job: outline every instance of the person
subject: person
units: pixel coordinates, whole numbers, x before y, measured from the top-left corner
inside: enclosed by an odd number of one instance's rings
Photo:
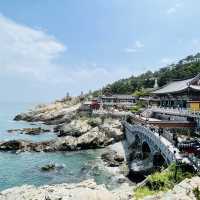
[[[173,133],[173,138],[174,144],[177,148],[178,142],[178,138],[176,133]]]
[[[163,133],[163,128],[159,128],[158,132],[159,134],[160,137]]]

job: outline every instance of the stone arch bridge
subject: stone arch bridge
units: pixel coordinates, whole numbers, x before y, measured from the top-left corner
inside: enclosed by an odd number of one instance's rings
[[[145,144],[144,147],[144,149],[147,143],[152,156],[160,154],[164,159],[167,164],[169,164],[176,161],[176,160],[181,159],[181,157],[179,153],[179,150],[170,142],[165,138],[159,135],[157,132],[153,131],[149,128],[141,125],[135,124],[134,125],[130,124],[127,122],[123,122],[124,129],[128,145],[130,146],[128,147],[134,146],[136,140],[139,140],[141,144]]]

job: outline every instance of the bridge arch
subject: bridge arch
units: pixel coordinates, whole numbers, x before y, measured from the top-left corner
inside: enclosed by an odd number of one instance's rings
[[[162,155],[160,151],[158,151],[154,153],[153,156],[153,165],[159,167],[164,166],[162,165],[166,164],[166,160],[163,155]]]
[[[142,147],[143,159],[148,158],[152,152],[151,151],[150,147],[148,143],[144,141],[142,144]]]
[[[135,145],[138,145],[136,146],[141,145],[142,142],[141,139],[137,133],[135,136]]]
[[[129,124],[125,122],[124,124],[125,126],[125,133],[126,137],[129,147],[132,146],[134,149],[135,145],[135,142],[136,140],[141,142],[139,147],[141,150],[142,153],[142,144],[143,144],[143,149],[143,150],[148,152],[144,146],[148,146],[146,144],[144,145],[143,143],[145,142],[148,144],[152,157],[155,153],[155,155],[154,159],[160,158],[162,162],[164,157],[167,164],[174,162],[175,158],[174,151],[173,152],[170,148],[169,150],[169,145],[163,140],[165,140],[163,137],[161,141],[161,136],[159,136],[159,134],[146,127],[140,125],[134,124],[136,125]],[[159,155],[155,152],[160,152],[160,154]]]

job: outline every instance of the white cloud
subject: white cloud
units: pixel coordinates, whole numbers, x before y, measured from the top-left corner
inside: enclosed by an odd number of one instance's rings
[[[172,7],[168,8],[166,11],[167,14],[170,15],[176,13],[178,9],[182,6],[182,3],[179,2],[177,3]]]
[[[46,88],[50,86],[51,90],[59,90],[68,91],[76,93],[81,90],[85,90],[99,88],[104,85],[120,78],[129,76],[131,74],[131,70],[120,67],[114,70],[113,70],[107,66],[103,66],[89,63],[88,65],[84,64],[76,66],[65,66],[57,63],[58,60],[61,55],[69,49],[66,46],[59,42],[52,36],[48,35],[46,31],[34,29],[25,25],[22,25],[0,15],[0,75],[4,74],[15,77],[13,80],[13,90],[16,90],[15,85],[15,81],[23,82],[24,79],[28,80],[27,84],[30,84],[37,88],[41,89],[42,87]],[[137,48],[142,48],[143,45],[139,41],[135,43]],[[6,81],[1,80],[6,85]],[[36,93],[38,91],[32,91]]]
[[[144,49],[144,45],[141,41],[137,40],[134,45],[133,48],[125,48],[123,51],[126,53],[134,53],[140,51],[143,47]]]
[[[26,75],[30,75],[38,79],[45,79],[45,77],[54,70],[56,66],[53,63],[56,58],[63,52],[67,50],[67,48],[53,37],[48,35],[43,31],[30,28],[27,26],[18,24],[11,20],[1,15],[0,18],[0,67],[1,73],[4,71],[11,73],[12,72]]]

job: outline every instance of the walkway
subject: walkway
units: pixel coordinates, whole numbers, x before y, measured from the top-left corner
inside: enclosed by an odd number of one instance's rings
[[[131,140],[131,138],[130,134],[132,134],[132,137],[137,134],[138,134],[139,137],[143,137],[143,140],[147,140],[148,144],[152,146],[152,148],[156,149],[156,147],[158,147],[162,154],[167,161],[167,162],[171,163],[177,160],[181,160],[182,158],[181,154],[180,154],[178,149],[175,147],[173,143],[172,143],[164,137],[160,135],[156,131],[152,131],[151,132],[150,127],[146,127],[141,125],[132,125],[126,122],[123,122],[124,125],[126,129],[126,135],[128,140]]]
[[[153,112],[162,113],[176,116],[189,117],[197,118],[200,119],[200,112],[191,111],[187,109],[181,109],[175,108],[177,109],[171,108],[166,108],[153,106],[153,107],[147,109]]]
[[[151,145],[157,146],[159,147],[159,149],[166,160],[168,164],[169,164],[176,161],[181,161],[181,162],[189,164],[193,166],[195,170],[200,171],[200,159],[191,154],[190,155],[186,155],[182,153],[180,153],[179,149],[174,146],[173,142],[172,135],[170,132],[166,131],[161,135],[159,135],[156,129],[154,131],[150,130],[150,127],[142,125],[132,125],[126,122],[123,122],[124,127],[125,125],[126,131],[127,140],[131,140],[135,134],[139,135],[140,137],[144,137],[141,135],[145,135],[144,139],[145,138],[150,138],[152,142],[147,144]]]

